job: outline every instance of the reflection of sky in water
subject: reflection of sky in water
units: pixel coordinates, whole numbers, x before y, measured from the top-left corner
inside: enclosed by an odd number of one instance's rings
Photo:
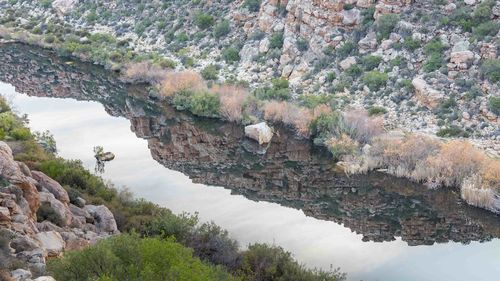
[[[29,114],[31,128],[38,131],[49,130],[53,133],[57,142],[60,156],[67,158],[81,159],[87,168],[94,170],[93,146],[100,145],[116,154],[116,160],[106,164],[104,177],[111,180],[119,186],[126,186],[138,196],[167,207],[178,213],[183,211],[198,212],[203,221],[212,220],[226,229],[244,246],[249,243],[260,242],[275,243],[292,252],[298,260],[312,267],[329,268],[331,264],[349,273],[349,280],[494,280],[500,276],[500,243],[498,239],[492,242],[480,244],[475,242],[468,245],[453,243],[426,246],[410,247],[400,240],[381,243],[361,241],[362,236],[352,233],[349,229],[332,222],[318,220],[304,215],[302,211],[266,202],[255,202],[238,195],[230,195],[230,191],[219,187],[210,187],[200,184],[193,184],[189,178],[181,173],[167,169],[152,159],[145,140],[137,138],[131,131],[129,120],[109,116],[100,104],[93,102],[31,97],[15,94],[13,87],[0,82],[0,93],[11,98],[17,112]]]

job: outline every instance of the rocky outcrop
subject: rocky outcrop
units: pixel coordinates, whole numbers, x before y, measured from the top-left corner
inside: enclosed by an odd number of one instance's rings
[[[424,106],[430,109],[437,107],[440,102],[444,97],[442,93],[432,88],[424,79],[418,77],[412,80],[412,84],[414,88],[416,93],[415,97],[418,102]]]
[[[28,167],[22,163],[14,161],[11,149],[6,143],[0,141],[0,203],[0,233],[3,238],[7,238],[8,248],[13,250],[3,253],[4,249],[0,247],[0,258],[12,261],[21,261],[27,265],[20,269],[11,268],[14,280],[23,280],[27,281],[44,274],[46,259],[59,256],[67,250],[73,250],[82,248],[110,235],[119,233],[113,215],[105,206],[98,206],[88,205],[81,208],[70,203],[70,199],[65,189],[57,182],[40,171],[30,171]],[[53,215],[46,218],[51,220],[43,220],[45,213],[50,211]],[[44,276],[33,280],[51,280],[50,277]],[[7,262],[12,265],[19,264],[14,262]],[[80,204],[85,202],[79,201]]]
[[[62,15],[66,14],[71,11],[78,2],[78,0],[54,0],[52,3],[52,7],[56,10],[58,14]]]
[[[264,122],[263,122],[253,125],[249,125],[245,127],[245,135],[250,138],[255,140],[261,145],[270,142],[273,136],[273,132],[271,128]]]

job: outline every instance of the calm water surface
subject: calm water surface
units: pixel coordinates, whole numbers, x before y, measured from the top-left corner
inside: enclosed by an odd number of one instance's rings
[[[298,260],[311,267],[340,267],[353,280],[499,280],[500,269],[500,218],[487,212],[464,206],[453,192],[413,191],[423,187],[384,177],[379,181],[372,179],[342,179],[327,167],[324,161],[301,142],[290,137],[274,141],[264,155],[240,137],[233,139],[233,135],[241,134],[235,126],[222,124],[214,126],[196,121],[164,108],[154,110],[133,99],[127,99],[120,105],[110,97],[113,90],[107,85],[82,86],[84,79],[62,62],[52,58],[52,65],[43,65],[44,61],[36,61],[41,55],[35,52],[25,58],[22,53],[32,50],[16,48],[20,62],[12,59],[12,50],[0,46],[0,62],[0,94],[11,100],[16,112],[29,115],[29,127],[37,131],[50,130],[55,136],[60,156],[72,159],[81,159],[87,168],[94,170],[93,146],[100,145],[117,155],[115,160],[106,164],[103,176],[119,186],[127,187],[136,195],[178,212],[198,212],[202,221],[211,220],[227,229],[242,247],[255,242],[275,243],[292,252]],[[23,68],[22,58],[51,69],[37,69],[38,76]],[[99,102],[81,100],[94,98],[97,92],[102,96],[109,95]],[[254,162],[262,163],[260,167],[253,167]],[[69,85],[68,80],[80,86]]]

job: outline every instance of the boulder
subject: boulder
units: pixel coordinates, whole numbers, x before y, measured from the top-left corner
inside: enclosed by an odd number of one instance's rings
[[[39,195],[40,195],[40,199],[42,203],[49,204],[50,206],[54,211],[56,213],[62,218],[63,222],[63,226],[67,226],[71,225],[72,218],[72,214],[67,204],[63,203],[55,198],[53,194],[46,192],[40,192]]]
[[[87,205],[83,208],[94,217],[95,221],[95,225],[99,233],[111,234],[115,234],[119,233],[117,227],[116,222],[112,213],[106,206],[102,205],[97,206],[93,205]]]
[[[40,277],[39,277],[33,280],[34,281],[56,281],[53,277],[49,276],[42,276]]]
[[[100,153],[95,156],[99,161],[110,161],[114,159],[115,157],[115,155],[111,152],[102,152],[104,153]]]
[[[260,123],[246,126],[245,129],[245,136],[255,140],[261,145],[270,142],[273,136],[273,132],[271,128],[264,122]]]
[[[11,271],[11,276],[13,280],[20,281],[26,281],[31,280],[32,274],[30,271],[23,269],[17,269],[13,271]]]
[[[474,53],[470,51],[467,50],[465,51],[452,52],[450,55],[450,62],[454,63],[455,64],[460,64],[467,63],[474,59]]]
[[[52,7],[55,9],[58,14],[63,15],[71,11],[78,2],[78,0],[54,0],[52,3]]]
[[[51,257],[56,257],[60,255],[63,251],[65,247],[65,243],[63,239],[59,233],[55,231],[49,231],[45,232],[41,232],[36,234],[37,239],[39,240],[41,244],[43,249],[46,251],[48,256]]]
[[[377,45],[377,40],[375,32],[370,32],[362,39],[358,42],[359,47],[362,49],[372,49],[376,47]]]
[[[69,203],[70,201],[67,191],[57,182],[43,173],[39,171],[32,171],[31,173],[34,179],[38,182],[38,186],[46,189],[55,196],[56,199],[64,203]]]
[[[414,86],[416,94],[416,99],[423,105],[431,109],[436,107],[443,98],[444,96],[442,93],[432,88],[428,85],[426,81],[419,77],[417,77],[412,80],[412,85]]]
[[[0,207],[0,225],[10,222],[11,220],[10,212],[8,208],[6,207]]]
[[[350,57],[348,57],[340,62],[339,64],[342,69],[345,70],[352,66],[352,65],[356,64],[356,58],[352,56]]]
[[[355,9],[345,10],[342,11],[343,18],[343,22],[341,22],[345,25],[350,26],[358,25],[360,23],[361,17],[361,12],[357,9],[353,8]]]

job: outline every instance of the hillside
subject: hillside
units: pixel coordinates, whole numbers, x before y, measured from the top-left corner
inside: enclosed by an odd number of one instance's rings
[[[90,34],[106,33],[116,37],[118,46],[140,53],[154,53],[162,58],[163,64],[178,70],[192,68],[202,73],[206,79],[216,81],[242,81],[255,88],[269,84],[273,78],[284,77],[290,82],[292,96],[297,99],[309,94],[332,97],[337,108],[362,107],[384,114],[386,128],[426,132],[444,137],[469,137],[495,156],[500,150],[499,109],[500,97],[499,74],[500,62],[497,57],[499,45],[500,5],[497,1],[398,1],[343,0],[327,1],[263,1],[255,0],[233,1],[81,1],[74,0],[11,1],[1,0],[1,24],[6,27],[18,26],[35,34],[42,34],[47,42],[55,41],[74,42],[85,45],[91,40]],[[112,61],[119,62],[129,54],[115,51]],[[99,56],[98,51],[84,50],[91,56]]]

